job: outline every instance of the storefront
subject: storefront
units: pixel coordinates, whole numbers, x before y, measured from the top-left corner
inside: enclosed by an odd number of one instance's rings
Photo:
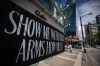
[[[79,38],[78,37],[74,37],[70,36],[69,37],[65,37],[65,41],[67,41],[66,45],[72,44],[73,48],[75,45],[79,45],[80,46],[79,42]]]

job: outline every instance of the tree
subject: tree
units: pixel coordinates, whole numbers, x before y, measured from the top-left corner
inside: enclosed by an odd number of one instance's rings
[[[100,32],[98,32],[94,35],[94,39],[97,44],[100,45]]]

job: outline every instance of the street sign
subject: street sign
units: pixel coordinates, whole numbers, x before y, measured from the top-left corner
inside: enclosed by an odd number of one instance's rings
[[[91,24],[90,27],[99,27],[100,25],[100,24]]]

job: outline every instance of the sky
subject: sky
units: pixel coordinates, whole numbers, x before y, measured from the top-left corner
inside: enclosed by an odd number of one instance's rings
[[[93,22],[93,20],[95,20],[96,15],[100,15],[100,0],[76,0],[76,20],[77,24],[78,28],[77,26],[78,30],[78,35],[80,38],[81,40],[81,35],[80,22],[79,16],[82,16],[89,13],[92,13],[92,15],[87,15],[82,18],[82,24],[85,25],[89,23],[87,22]],[[84,34],[85,34],[85,33],[84,32]]]

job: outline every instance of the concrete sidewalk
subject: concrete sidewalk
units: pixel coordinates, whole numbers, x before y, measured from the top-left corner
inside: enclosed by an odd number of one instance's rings
[[[75,49],[73,49],[72,53],[67,52],[69,51],[64,51],[64,52],[59,54],[52,57],[39,62],[36,64],[30,66],[81,66],[82,53],[81,50]]]
[[[96,65],[92,63],[94,63],[91,59],[89,55],[86,53],[82,53],[82,61],[81,59],[82,63],[81,61],[81,66],[96,66]]]

